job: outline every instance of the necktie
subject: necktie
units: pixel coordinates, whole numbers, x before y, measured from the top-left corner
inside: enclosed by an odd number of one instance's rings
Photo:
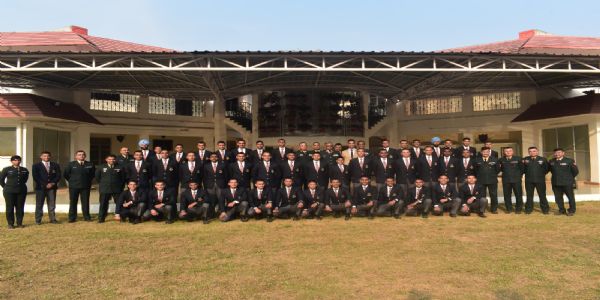
[[[294,166],[294,161],[290,161],[290,168],[293,172]]]
[[[262,190],[258,190],[258,198],[259,200],[262,199]]]
[[[194,189],[192,192],[193,199],[197,198],[196,197],[196,192]]]
[[[383,158],[385,159],[382,160],[383,162],[384,169],[388,168],[387,167],[387,159]]]
[[[163,164],[164,170],[167,170],[167,164],[168,166],[167,160],[163,159]]]
[[[314,190],[311,190],[311,196],[314,200],[315,193]]]
[[[361,169],[363,169],[363,158],[359,158],[359,164]]]
[[[350,150],[350,154],[351,160],[354,156],[354,150],[352,147]]]
[[[473,194],[473,185],[469,185],[470,189],[470,193]]]
[[[338,197],[338,189],[334,189],[335,196]]]
[[[281,157],[284,158],[285,156],[285,148],[280,148]]]
[[[201,150],[200,153],[200,159],[203,160],[204,156],[204,150]]]
[[[181,159],[181,153],[178,153],[177,156],[177,161],[178,163]]]
[[[50,171],[50,169],[49,162],[44,162],[45,167],[48,174]]]
[[[341,165],[340,163],[339,168],[342,173],[344,172],[344,168],[342,164]]]
[[[436,147],[434,148],[437,156],[438,158],[440,154],[439,150],[440,151],[438,147]]]
[[[390,197],[391,187],[388,187],[387,190],[387,197],[389,198]]]
[[[241,173],[243,173],[244,167],[243,162],[239,162],[239,169]]]
[[[289,199],[290,195],[290,188],[288,187],[286,188],[287,192],[287,196]]]
[[[445,162],[446,168],[448,166],[449,158],[450,157],[445,157]]]
[[[263,150],[261,149],[259,149],[257,150],[259,157],[262,157],[262,154]]]
[[[468,164],[468,161],[465,157],[464,162],[465,163],[463,163],[465,168],[467,168]]]
[[[488,160],[487,156],[485,159],[484,157],[484,162],[487,162]]]
[[[404,163],[406,168],[408,169],[410,164],[410,163],[408,158],[404,158]]]
[[[427,156],[427,159],[429,167],[433,166],[432,165],[432,161],[431,156]]]
[[[231,192],[233,198],[235,198],[235,195],[236,189],[232,189]]]
[[[265,163],[266,171],[269,172],[270,168],[269,167],[270,163],[269,165],[269,161],[266,161]]]
[[[148,154],[148,150],[144,150],[143,153],[143,158],[146,159]]]
[[[80,166],[83,166],[85,164],[83,163],[85,162],[81,161],[79,162]]]
[[[224,159],[225,159],[225,151],[224,150],[220,150],[221,158]]]
[[[418,200],[420,192],[421,188],[416,188],[416,197]]]
[[[419,148],[415,148],[415,153],[417,157],[421,156],[419,155],[420,153],[420,149]]]
[[[132,200],[136,198],[135,197],[136,192],[135,191],[131,191],[131,196]]]
[[[319,162],[317,161],[315,161],[315,169],[318,174],[319,171]]]
[[[443,192],[445,193],[446,189],[446,185],[442,185],[441,187]]]
[[[217,164],[215,163],[211,164],[213,165],[213,172],[216,173],[217,169]]]
[[[139,173],[141,166],[140,165],[140,161],[136,161],[136,171]]]
[[[190,162],[189,169],[191,174],[192,173],[193,173],[195,166],[194,162]]]
[[[159,191],[158,194],[158,199],[161,203],[162,202],[163,196],[162,191]]]

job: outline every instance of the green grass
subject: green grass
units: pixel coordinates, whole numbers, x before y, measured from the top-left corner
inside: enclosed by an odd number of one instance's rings
[[[170,225],[152,222],[137,225],[121,224],[112,221],[102,224],[80,222],[67,225],[65,215],[60,216],[61,225],[30,225],[23,229],[8,230],[3,226],[0,230],[0,299],[79,298],[93,299],[106,298],[288,298],[322,298],[491,299],[596,299],[600,298],[600,203],[578,203],[578,213],[573,217],[535,214],[531,215],[491,215],[485,220],[475,216],[452,219],[447,216],[425,219],[404,217],[400,220],[380,217],[372,221],[357,217],[346,223],[343,219],[305,220],[295,222],[288,220],[238,222],[204,224],[180,222]],[[33,224],[33,215],[26,215],[26,224]]]

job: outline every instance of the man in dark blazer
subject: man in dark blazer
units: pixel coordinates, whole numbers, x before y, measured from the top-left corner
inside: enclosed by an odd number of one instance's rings
[[[401,212],[404,207],[404,192],[400,186],[396,184],[394,178],[390,177],[386,179],[386,185],[380,189],[377,197],[376,206],[376,216],[386,216],[393,215],[395,219],[400,219]]]
[[[281,165],[281,163],[287,159],[288,155],[288,153],[293,153],[292,149],[288,147],[286,147],[286,141],[283,139],[279,139],[277,142],[277,147],[273,149],[272,148],[271,154],[273,161]],[[262,156],[258,156],[259,159]]]
[[[325,206],[324,194],[325,188],[321,186],[318,186],[316,180],[309,180],[307,183],[307,188],[303,192],[303,198],[304,204],[307,210],[309,215],[314,215],[317,220],[320,220],[322,216],[323,210]]]
[[[386,179],[390,177],[394,177],[395,170],[394,172],[393,164],[394,160],[389,159],[387,150],[381,148],[378,153],[378,157],[371,160],[370,165],[371,163],[371,169],[372,173],[375,177],[377,191],[384,187]]]
[[[465,150],[469,152],[470,156],[470,157],[474,158],[476,155],[476,150],[474,147],[470,146],[471,142],[471,138],[465,137],[462,141],[462,145],[455,148],[454,151],[454,156],[458,158],[463,158],[464,156],[464,152]]]
[[[127,182],[127,189],[120,194],[116,205],[119,209],[120,221],[125,222],[128,218],[131,223],[136,224],[140,222],[142,215],[145,211],[147,202],[147,196],[144,191],[137,190],[137,183],[134,179]]]
[[[253,167],[252,173],[252,177],[254,181],[260,179],[264,181],[266,185],[266,188],[270,189],[274,191],[281,186],[281,171],[280,166],[275,163],[271,160],[271,154],[268,152],[264,152],[262,155],[262,160],[258,164]]]
[[[499,158],[499,156],[498,152],[492,149],[492,142],[488,141],[487,140],[484,144],[484,148],[483,146],[480,151],[477,153],[477,157],[481,157],[482,155],[482,150],[485,148],[489,148],[490,150],[490,157],[493,157],[497,159]]]
[[[180,188],[182,192],[189,187],[189,182],[193,182],[200,183],[202,179],[203,168],[202,164],[197,163],[196,160],[195,152],[191,151],[186,154],[185,160],[184,158],[178,166],[179,172],[178,178],[180,183]]]
[[[124,168],[126,166],[131,162],[133,161],[133,157],[130,155],[128,147],[121,147],[119,153],[119,155],[117,155],[116,162],[119,165]]]
[[[150,190],[152,186],[152,164],[148,162],[143,160],[143,155],[141,150],[136,150],[133,155],[134,160],[125,167],[125,173],[127,182],[133,180],[137,182],[137,190],[142,191],[147,195]]]
[[[153,178],[153,182],[160,180],[164,182],[166,186],[165,188],[168,193],[173,194],[176,198],[178,194],[179,178],[179,171],[177,162],[173,159],[169,158],[169,154],[167,150],[162,150],[160,153],[160,159],[156,160],[153,164],[153,168],[152,172]]]
[[[143,160],[151,164],[157,159],[156,153],[149,149],[149,141],[145,139],[141,139],[138,144],[142,153]]]
[[[329,213],[333,213],[335,217],[339,217],[340,213],[344,213],[346,218],[349,219],[351,214],[351,210],[352,204],[351,202],[352,196],[348,188],[343,188],[339,179],[333,178],[331,181],[331,187],[325,191],[324,199],[325,203],[324,211]],[[343,161],[343,156],[339,158]]]
[[[396,179],[396,184],[400,185],[405,194],[404,197],[406,198],[409,188],[413,186],[417,177],[417,170],[416,163],[417,165],[417,160],[411,156],[410,150],[404,148],[401,152],[401,157],[396,160],[394,169],[396,173],[395,175]]]
[[[449,183],[457,184],[457,177],[459,164],[459,160],[452,155],[452,150],[448,148],[444,147],[442,150],[442,156],[439,157],[438,162],[438,175],[445,175],[449,178]]]
[[[188,188],[184,191],[182,193],[180,197],[180,206],[179,219],[185,219],[189,221],[197,220],[198,218],[202,218],[204,225],[209,223],[208,219],[209,215],[208,214],[210,207],[210,202],[205,191],[199,188],[198,182],[192,180],[188,182]]]
[[[397,149],[392,148],[390,147],[390,143],[388,139],[383,139],[381,142],[381,149],[385,149],[387,151],[388,155],[388,159],[389,159],[392,161],[394,161],[399,158],[400,154]]]
[[[471,154],[470,150],[462,150],[462,156],[459,156],[458,173],[457,180],[459,185],[465,182],[468,175],[475,174],[475,158]],[[456,149],[462,149],[461,147]]]
[[[421,141],[417,139],[416,139],[412,141],[412,147],[409,148],[410,152],[412,158],[417,159],[422,155],[423,155],[423,150],[421,147]]]
[[[256,149],[250,151],[250,162],[254,165],[261,161],[262,157],[262,153],[266,152],[265,146],[263,141],[260,140],[256,142]],[[275,161],[279,162],[280,161],[274,159],[273,154],[271,158]]]
[[[274,199],[275,195],[271,189],[266,189],[264,180],[257,180],[255,184],[255,188],[249,192],[248,198],[250,209],[249,207],[248,213],[249,217],[253,217],[253,216],[257,219],[266,215],[268,223],[273,221],[273,209],[275,205]]]
[[[95,177],[98,183],[99,197],[99,204],[100,204],[98,216],[98,223],[104,223],[108,212],[109,204],[111,197],[116,204],[121,193],[122,193],[125,180],[125,173],[124,168],[116,164],[116,157],[111,154],[106,157],[105,162],[107,163],[102,164],[96,171]],[[115,219],[120,219],[120,206],[115,206]]]
[[[329,171],[329,177],[331,182],[334,179],[338,179],[340,182],[342,187],[349,190],[350,186],[350,179],[351,181],[349,167],[344,164],[344,159],[341,155],[336,158],[336,162],[330,166]]]
[[[217,149],[213,152],[217,154],[218,160],[224,162],[228,164],[230,162],[232,151],[226,149],[226,145],[224,141],[218,141],[217,144]]]
[[[477,213],[479,217],[485,218],[485,212],[487,204],[487,200],[485,196],[485,192],[483,190],[483,186],[477,183],[477,177],[474,175],[469,175],[467,178],[467,182],[459,188],[459,196],[462,202],[460,212],[461,215],[469,216],[471,212]]]
[[[43,151],[40,156],[41,161],[32,166],[32,175],[34,182],[34,188],[36,195],[36,200],[35,221],[37,225],[41,224],[42,219],[44,202],[47,201],[48,213],[50,223],[56,224],[57,222],[55,214],[56,200],[56,192],[58,184],[61,178],[61,172],[59,164],[51,161],[51,153],[47,151]]]
[[[329,166],[327,162],[321,161],[321,156],[319,152],[312,153],[312,159],[306,163],[305,162],[304,169],[304,176],[307,183],[310,181],[315,181],[320,187],[327,188],[329,183]]]
[[[431,193],[433,205],[433,214],[439,216],[443,215],[444,211],[449,210],[451,217],[456,217],[459,208],[461,204],[461,200],[458,196],[458,192],[455,185],[450,183],[446,175],[441,175],[438,180],[438,183],[434,184],[431,189]]]
[[[142,216],[142,218],[145,222],[151,219],[158,221],[165,218],[167,224],[170,224],[174,222],[173,213],[172,214],[173,209],[176,205],[176,198],[173,194],[166,190],[166,186],[165,182],[160,179],[154,183],[154,189],[148,194],[147,198],[147,209]]]
[[[439,176],[438,171],[439,173],[438,163],[433,155],[433,147],[429,146],[426,146],[423,151],[425,153],[417,159],[417,173],[419,178],[423,179],[426,188],[429,188],[436,183]]]
[[[209,217],[213,211],[214,213],[214,209],[217,205],[220,197],[221,190],[227,188],[227,168],[224,162],[218,160],[218,157],[216,153],[211,153],[210,157],[210,161],[204,164],[204,168],[202,178],[203,186],[206,191],[208,195],[209,201],[211,205]]]
[[[250,159],[246,159],[246,155],[242,152],[238,152],[234,160],[229,164],[228,169],[228,178],[235,178],[238,182],[238,186],[248,189],[250,189],[251,184],[252,166]]]
[[[237,159],[237,154],[239,153],[243,153],[244,155],[244,160],[250,162],[252,162],[252,150],[247,148],[246,149],[246,144],[245,140],[241,139],[240,138],[237,142],[237,148],[233,149],[229,154],[230,157],[229,160],[232,163],[236,161]]]
[[[377,189],[370,184],[370,180],[367,176],[363,176],[360,180],[360,186],[355,187],[352,199],[352,207],[351,212],[353,216],[357,216],[358,213],[365,212],[369,219],[374,219],[375,207],[376,209],[375,203],[377,199]]]
[[[304,203],[302,199],[302,192],[300,188],[293,186],[293,182],[291,178],[283,178],[283,187],[276,191],[276,204],[273,213],[275,217],[286,216],[293,216],[293,220],[298,220],[302,214],[304,210]]]
[[[89,210],[89,198],[91,186],[95,175],[95,166],[90,162],[85,160],[86,158],[86,153],[82,150],[78,150],[75,155],[75,160],[70,162],[66,167],[63,173],[63,177],[68,181],[69,189],[69,223],[75,222],[77,218],[77,205],[79,201],[81,197],[81,205],[83,216],[85,221],[91,221],[91,216]]]
[[[431,197],[430,190],[424,187],[424,181],[421,179],[415,179],[415,186],[409,188],[407,195],[406,202],[406,216],[416,216],[420,214],[422,218],[427,218],[431,207],[432,201]]]
[[[182,144],[177,144],[175,147],[175,151],[169,155],[169,157],[170,159],[175,161],[177,164],[181,164],[182,163],[187,159],[186,154],[184,151],[183,146]]]
[[[194,152],[196,157],[196,162],[197,162],[202,166],[210,160],[211,151],[207,150],[206,147],[206,143],[202,141],[201,141],[197,143],[197,150]]]
[[[302,188],[305,184],[304,177],[305,179],[304,172],[304,167],[302,164],[295,160],[295,153],[290,151],[287,155],[288,159],[280,162],[279,164],[281,171],[282,178],[291,178],[293,181],[293,186],[298,188]]]
[[[351,180],[350,190],[352,194],[355,187],[360,185],[360,180],[363,176],[370,177],[372,173],[370,163],[365,154],[364,149],[360,149],[356,150],[356,157],[350,159],[348,166]]]
[[[247,212],[249,207],[247,191],[243,187],[238,187],[238,183],[236,179],[233,178],[228,180],[228,188],[223,189],[220,196],[219,203],[219,208],[220,214],[219,218],[222,222],[226,222],[232,220],[235,216],[239,215],[241,222],[248,222],[248,216]]]

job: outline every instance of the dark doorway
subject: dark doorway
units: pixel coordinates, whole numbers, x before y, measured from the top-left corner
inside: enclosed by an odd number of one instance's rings
[[[90,140],[90,148],[89,159],[94,165],[98,165],[104,162],[106,157],[110,154],[111,146],[111,138],[107,138],[91,137]]]

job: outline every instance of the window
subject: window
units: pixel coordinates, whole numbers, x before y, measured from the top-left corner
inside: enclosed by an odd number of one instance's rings
[[[501,93],[479,94],[473,96],[473,111],[487,111],[502,110],[519,109],[521,106],[520,92],[499,92]]]
[[[11,156],[16,154],[16,128],[12,127],[4,128],[0,127],[0,139],[3,143],[0,143],[0,156]]]
[[[173,98],[150,96],[149,99],[149,114],[173,115],[192,116],[201,117],[205,116],[206,101],[196,100],[180,100]]]
[[[410,116],[415,115],[424,115],[441,114],[456,113],[462,111],[462,96],[452,96],[450,97],[436,98],[413,100],[409,101],[405,107],[406,111],[405,110],[406,114]]]
[[[116,112],[126,112],[137,113],[139,104],[139,96],[130,94],[106,93],[100,93],[95,92],[91,94],[90,105],[91,110],[109,111]]]
[[[558,148],[563,148],[567,156],[575,159],[580,171],[578,178],[580,180],[590,180],[590,157],[589,134],[587,125],[580,125],[582,126],[556,128],[546,129],[542,130],[543,146],[543,155],[550,160],[553,156],[553,149]]]

